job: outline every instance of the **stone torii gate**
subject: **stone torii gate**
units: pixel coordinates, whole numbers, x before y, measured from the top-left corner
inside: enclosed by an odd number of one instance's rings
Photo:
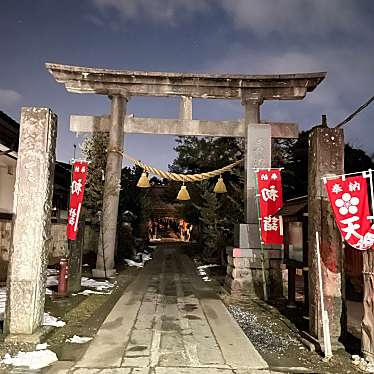
[[[111,114],[107,117],[93,117],[71,116],[71,130],[80,132],[109,131],[109,141],[103,207],[103,241],[107,274],[114,273],[114,257],[124,133],[140,133],[213,136],[237,136],[246,138],[245,187],[244,197],[245,205],[245,224],[241,224],[237,244],[241,249],[231,255],[240,257],[240,271],[236,270],[234,261],[232,289],[251,287],[252,278],[242,278],[244,262],[247,269],[257,266],[253,260],[260,250],[258,218],[255,204],[256,194],[253,168],[267,168],[271,166],[271,138],[296,138],[298,133],[297,124],[273,123],[261,123],[260,118],[260,106],[266,100],[299,100],[304,98],[307,92],[312,92],[324,78],[326,73],[266,75],[190,74],[113,70],[52,64],[45,65],[57,82],[63,83],[69,92],[101,94],[111,98]],[[28,191],[25,187],[17,207],[12,253],[7,311],[7,325],[9,334],[32,334],[40,324],[44,304],[43,281],[42,273],[46,266],[44,259],[48,244],[48,231],[45,224],[48,220],[48,209],[42,214],[46,207],[50,207],[48,194],[40,205],[41,221],[39,215],[31,228],[23,223],[34,213],[28,209]],[[47,109],[24,108],[21,118],[21,135],[20,158],[24,147],[26,154],[40,152],[40,158],[45,160],[49,168],[54,155],[53,145],[56,140],[56,120]],[[131,96],[154,96],[158,97],[179,96],[181,100],[180,119],[131,118],[126,116],[126,105]],[[192,98],[240,100],[245,109],[244,121],[204,121],[192,120]],[[20,265],[18,258],[22,259],[25,250],[28,254],[28,261],[21,264],[27,279],[15,275]],[[48,178],[35,181],[40,190],[49,191],[51,187]],[[20,190],[24,182],[22,166],[17,169],[17,184]],[[97,261],[96,276],[104,276],[103,257]],[[17,293],[20,286],[24,295],[30,295],[27,308]],[[26,249],[24,238],[29,230],[34,240]],[[29,138],[36,135],[41,142],[31,144]],[[34,227],[38,221],[41,226],[39,231]],[[16,232],[19,225],[23,232]]]
[[[246,223],[250,228],[251,237],[241,241],[248,248],[259,249],[257,212],[255,206],[255,191],[253,171],[254,167],[271,167],[271,138],[296,138],[298,133],[297,124],[271,123],[260,123],[260,106],[264,100],[292,100],[304,98],[307,92],[311,91],[324,79],[325,73],[281,75],[227,75],[170,73],[110,70],[53,64],[45,64],[58,83],[63,83],[69,92],[102,94],[110,97],[112,101],[111,115],[102,117],[72,116],[70,130],[77,132],[105,131],[110,133],[103,208],[103,241],[107,274],[114,272],[114,259],[120,178],[121,172],[123,144],[123,133],[214,136],[246,137],[246,170],[245,211]],[[180,119],[134,118],[125,116],[127,102],[131,96],[181,96]],[[192,119],[192,98],[221,99],[240,99],[245,108],[245,121],[201,121]],[[97,267],[95,271],[95,276],[103,276],[103,262],[99,252]]]

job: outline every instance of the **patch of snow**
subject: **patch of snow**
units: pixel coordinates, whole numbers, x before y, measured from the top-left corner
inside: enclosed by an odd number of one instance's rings
[[[128,265],[132,267],[134,266],[140,268],[144,267],[144,263],[142,262],[136,262],[130,259],[125,259],[125,261]]]
[[[215,264],[208,264],[206,265],[202,265],[197,267],[197,269],[204,269],[213,267],[217,267],[221,265]]]
[[[48,287],[53,286],[57,286],[58,284],[58,275],[51,275],[47,276],[46,286]]]
[[[5,311],[6,295],[6,287],[0,287],[0,320],[4,320]]]
[[[48,345],[47,343],[40,343],[42,344],[37,344],[35,349],[36,351],[40,350],[44,350],[47,349]]]
[[[7,365],[12,365],[18,367],[27,367],[32,370],[36,370],[47,366],[54,362],[58,361],[56,354],[52,351],[48,350],[37,350],[39,351],[27,352],[23,352],[21,351],[16,354],[16,356],[12,357],[8,354],[6,354],[1,362]]]
[[[146,262],[152,259],[152,256],[149,254],[143,254],[142,257],[143,261]]]
[[[91,294],[110,294],[111,292],[96,291],[87,289],[81,292],[78,293],[81,294],[85,296],[87,296]],[[76,295],[75,293],[74,296]]]
[[[88,342],[94,338],[90,337],[82,337],[75,335],[72,337],[67,339],[66,342],[79,344],[83,344]]]
[[[59,270],[57,269],[52,269],[48,268],[47,271],[47,276],[56,275],[60,274],[59,273]]]
[[[108,290],[114,287],[116,285],[106,280],[104,281],[99,281],[85,277],[82,277],[81,280],[81,286],[85,287],[94,288],[99,291],[106,290]]]
[[[45,326],[63,327],[66,323],[64,321],[60,320],[53,316],[48,313],[44,313],[42,326]]]

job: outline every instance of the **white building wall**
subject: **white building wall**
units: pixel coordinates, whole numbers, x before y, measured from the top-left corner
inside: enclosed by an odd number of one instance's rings
[[[13,199],[14,189],[16,174],[16,160],[13,159],[7,156],[3,155],[4,156],[0,156],[0,212],[9,212],[9,213],[13,212]]]

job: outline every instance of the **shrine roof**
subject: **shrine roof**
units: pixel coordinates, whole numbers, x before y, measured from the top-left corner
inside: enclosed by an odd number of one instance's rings
[[[285,218],[285,217],[298,216],[308,212],[308,201],[307,196],[303,196],[296,198],[285,201],[283,207],[276,213],[278,214]]]
[[[187,96],[199,98],[244,99],[252,100],[256,99],[271,100],[279,100],[302,99],[306,93],[313,91],[326,76],[325,72],[290,74],[254,75],[234,74],[206,74],[171,72],[161,72],[130,70],[117,70],[46,63],[47,68],[58,83],[63,83],[68,91],[79,93],[92,93],[108,95],[122,93],[131,96]]]

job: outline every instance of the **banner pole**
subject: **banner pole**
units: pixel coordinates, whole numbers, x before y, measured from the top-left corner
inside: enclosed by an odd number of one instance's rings
[[[365,171],[361,171],[359,172],[355,172],[343,174],[337,175],[336,174],[329,176],[324,176],[319,179],[321,179],[325,180],[330,179],[335,179],[345,176],[343,177],[350,176],[360,174],[361,174]]]
[[[332,358],[332,352],[330,335],[329,326],[329,320],[327,311],[325,309],[324,300],[324,296],[322,278],[321,260],[320,253],[320,249],[319,236],[317,231],[316,234],[316,243],[317,265],[319,282],[320,294],[321,317],[323,330],[324,349],[324,353],[326,358]]]
[[[256,172],[255,170],[255,177],[256,199],[256,203],[257,213],[259,225],[260,247],[261,249],[261,266],[262,274],[263,288],[264,300],[267,301],[268,299],[267,284],[266,280],[265,267],[265,255],[263,243],[262,238],[262,223],[260,215],[259,197],[259,193],[257,179],[257,174],[258,168]]]
[[[69,219],[70,203],[70,197],[72,189],[73,173],[74,163],[74,159],[73,159],[69,161],[71,162],[70,174],[70,183],[69,188],[68,205],[68,217]],[[71,250],[71,240],[68,238],[67,237],[68,243],[68,256],[70,256]]]
[[[371,216],[367,218],[371,218],[371,220],[374,216],[374,198],[373,200],[374,195],[373,178],[373,171],[374,170],[370,169],[368,171],[370,175],[369,178],[370,189],[371,207],[372,207]]]

